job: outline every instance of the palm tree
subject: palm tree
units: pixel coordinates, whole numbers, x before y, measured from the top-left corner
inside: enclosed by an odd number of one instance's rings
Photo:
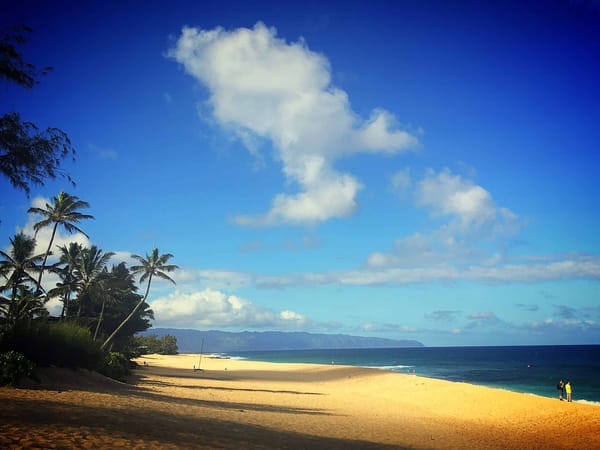
[[[44,303],[38,296],[36,297],[27,285],[29,284],[35,286],[36,280],[29,272],[38,270],[38,263],[43,256],[34,254],[36,244],[34,239],[21,232],[10,239],[11,247],[9,253],[0,250],[0,255],[5,258],[0,263],[0,274],[5,278],[6,283],[0,287],[0,291],[11,289],[11,298],[0,296],[0,315],[8,324],[14,324],[23,319],[32,319],[34,314],[41,315],[44,310]]]
[[[0,316],[7,325],[14,326],[18,324],[27,322],[29,325],[34,317],[47,316],[48,312],[45,306],[45,298],[35,295],[32,289],[24,285],[19,285],[17,291],[17,295],[12,300],[0,295]]]
[[[175,281],[168,276],[165,272],[170,272],[178,269],[178,266],[166,263],[174,255],[170,254],[159,255],[159,250],[155,247],[151,254],[146,254],[146,258],[136,255],[132,255],[132,258],[138,261],[141,265],[133,266],[130,269],[133,275],[141,273],[140,282],[148,280],[145,294],[136,305],[130,313],[120,324],[106,340],[102,345],[102,348],[106,347],[123,327],[134,315],[146,300],[149,293],[152,280],[154,276],[167,280],[175,284]]]
[[[28,236],[21,232],[10,238],[11,246],[9,253],[0,250],[0,256],[6,259],[0,261],[0,273],[6,280],[6,284],[2,286],[2,290],[9,288],[11,289],[11,300],[16,301],[18,287],[30,283],[36,284],[35,278],[28,272],[39,270],[37,263],[41,260],[41,255],[34,255],[35,245],[36,247],[35,239]]]
[[[116,292],[115,280],[113,280],[108,272],[105,268],[98,280],[97,285],[98,289],[95,296],[94,295],[96,301],[101,300],[101,308],[99,317],[97,321],[94,334],[92,339],[96,340],[98,335],[103,318],[106,304],[109,303],[113,303],[117,301]]]
[[[68,246],[64,245],[58,247],[61,253],[59,261],[60,264],[64,264],[64,268],[60,271],[60,275],[62,282],[57,283],[57,287],[49,292],[49,295],[62,295],[63,306],[60,316],[61,320],[68,316],[70,297],[72,292],[77,289],[77,280],[73,273],[79,264],[80,255],[82,250],[82,246],[72,241]]]
[[[40,214],[43,218],[33,226],[36,233],[41,229],[52,224],[53,228],[51,238],[44,256],[39,276],[37,282],[37,290],[41,291],[41,282],[47,259],[51,251],[52,246],[58,226],[61,225],[68,233],[79,232],[88,237],[76,224],[85,219],[93,219],[93,216],[80,213],[79,209],[89,207],[89,203],[81,200],[77,197],[64,192],[60,191],[58,195],[53,197],[53,204],[46,203],[45,209],[43,208],[32,207],[28,209],[28,213]]]
[[[86,302],[103,296],[105,288],[102,276],[106,266],[114,253],[110,252],[105,253],[96,246],[88,248],[82,248],[80,251],[79,263],[75,270],[75,275],[77,279],[77,285],[79,305],[77,315],[78,319]]]

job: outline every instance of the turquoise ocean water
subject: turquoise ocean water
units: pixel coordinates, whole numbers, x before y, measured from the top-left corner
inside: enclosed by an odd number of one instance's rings
[[[290,362],[349,365],[375,368],[403,373],[414,373],[418,375],[452,381],[464,382],[549,397],[558,398],[557,383],[560,379],[571,381],[574,401],[587,402],[600,405],[600,344],[589,346],[519,346],[497,347],[446,347],[304,350],[248,352],[231,353],[226,356],[269,362]]]

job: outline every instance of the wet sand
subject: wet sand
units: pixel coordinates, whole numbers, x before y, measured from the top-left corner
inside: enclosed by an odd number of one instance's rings
[[[278,364],[203,357],[201,371],[192,370],[198,363],[198,355],[150,356],[138,359],[140,366],[128,384],[116,382],[90,372],[48,368],[40,374],[42,384],[28,383],[26,388],[0,388],[0,448],[84,448],[333,449],[415,448],[420,449],[503,449],[600,448],[600,407],[481,387],[371,369],[332,365]]]

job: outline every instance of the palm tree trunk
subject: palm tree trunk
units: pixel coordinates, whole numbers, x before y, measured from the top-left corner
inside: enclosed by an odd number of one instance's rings
[[[103,299],[101,311],[97,325],[95,331],[93,339],[95,341],[97,337],[101,322],[102,322],[104,310],[106,301],[107,300]]]
[[[60,317],[61,320],[66,320],[68,316],[68,308],[70,297],[70,290],[65,293],[65,295],[63,299],[63,305]]]
[[[152,277],[152,273],[150,273],[148,280],[147,288],[144,296],[136,305],[130,313],[119,325],[113,332],[105,341],[102,345],[100,349],[104,349],[108,344],[134,315],[146,300],[148,296],[150,288]]]
[[[58,222],[57,221],[54,225],[50,241],[43,260],[42,265],[40,269],[40,273],[37,282],[37,292],[41,291],[41,283],[44,271],[48,256],[50,252],[56,232],[58,226]]]

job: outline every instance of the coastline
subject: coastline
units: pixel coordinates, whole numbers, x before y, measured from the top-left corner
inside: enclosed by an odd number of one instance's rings
[[[322,364],[330,364],[334,359],[336,364],[383,369],[401,373],[415,373],[420,376],[457,382],[463,382],[516,392],[534,394],[553,399],[557,397],[556,383],[560,379],[571,379],[574,385],[574,401],[586,401],[592,404],[600,405],[600,386],[597,381],[597,376],[600,371],[600,345],[544,345],[523,345],[519,346],[429,347],[415,348],[335,349],[253,351],[225,353],[232,357],[240,357],[252,360],[275,362],[302,362]]]
[[[556,399],[457,382],[352,366],[260,362],[247,360],[202,357],[200,371],[192,370],[199,362],[199,355],[147,356],[140,358],[130,386],[78,372],[72,381],[64,374],[47,377],[42,385],[22,389],[0,388],[0,400],[5,407],[0,410],[0,445],[4,447],[62,446],[81,447],[144,448],[418,448],[424,449],[449,448],[600,448],[600,409],[594,405],[561,402]]]

